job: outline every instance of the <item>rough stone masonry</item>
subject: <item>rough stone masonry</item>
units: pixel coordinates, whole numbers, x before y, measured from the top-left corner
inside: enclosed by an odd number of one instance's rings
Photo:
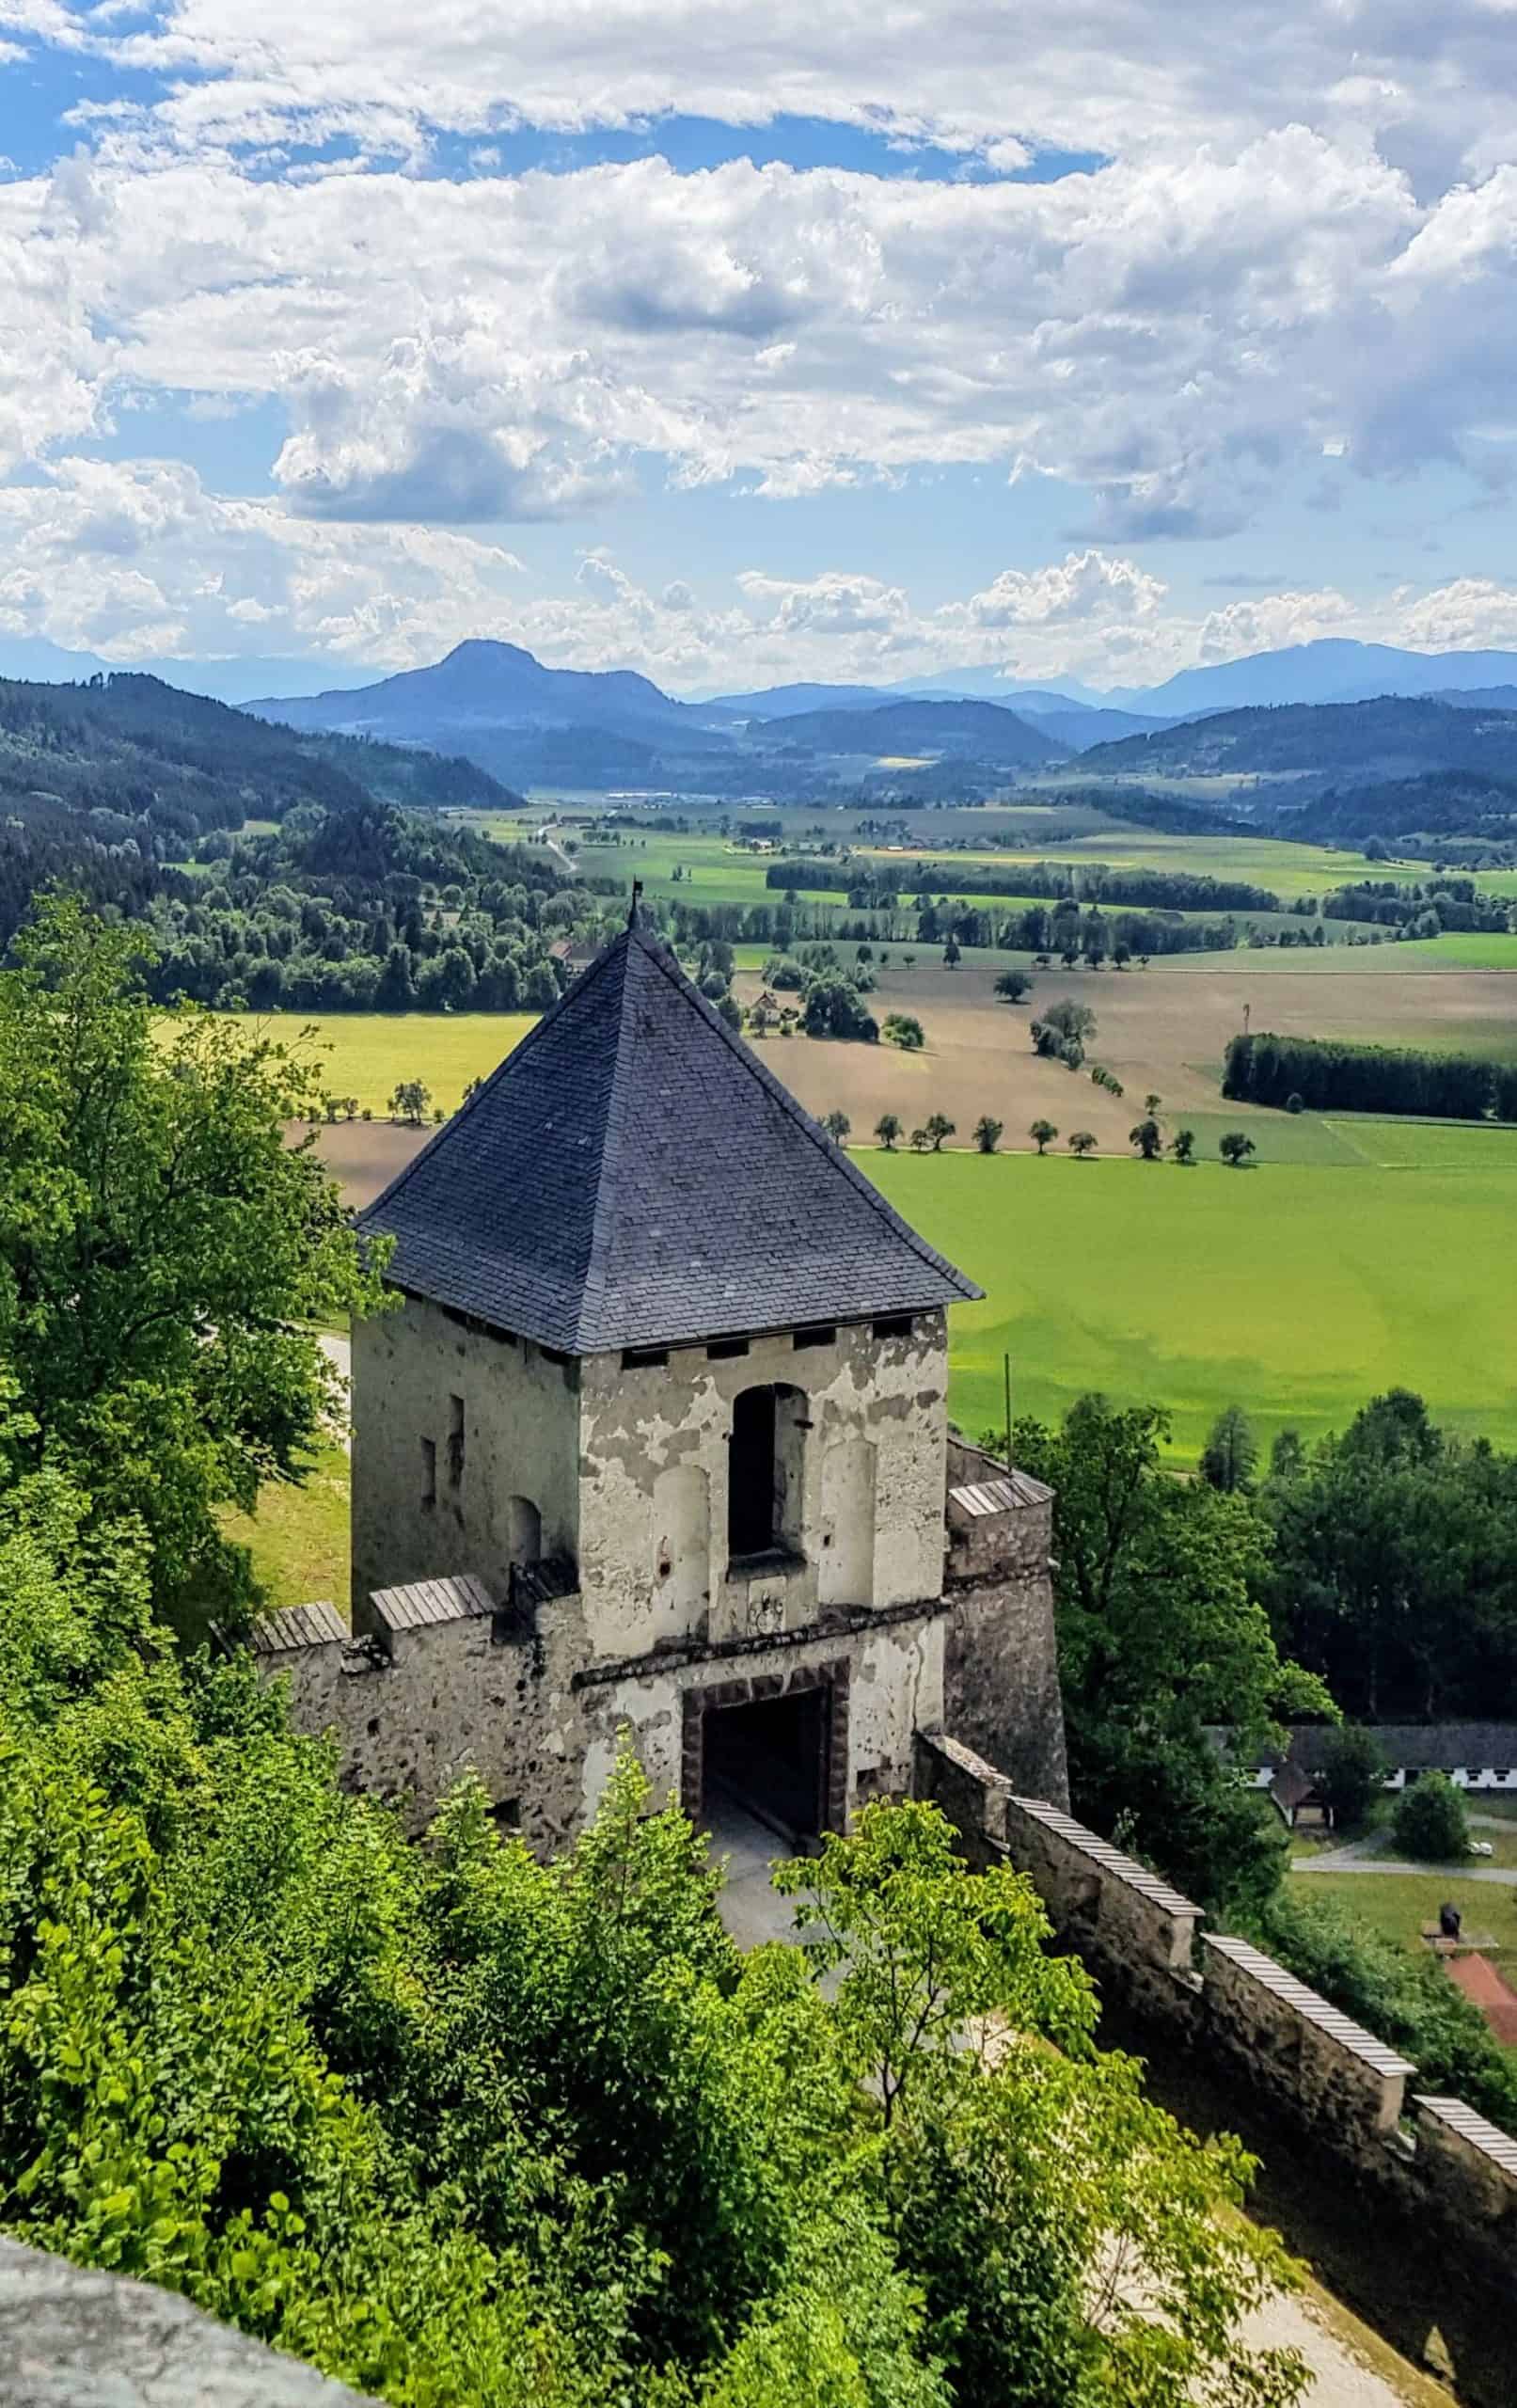
[[[1008,1770],[1020,1789],[1063,1801],[1067,1788],[1050,1582],[1051,1492],[949,1435],[946,1311],[981,1291],[917,1235],[712,1009],[650,932],[630,926],[364,1216],[365,1231],[393,1239],[398,1309],[359,1328],[353,1354],[354,1629],[320,1607],[270,1618],[254,1641],[269,1667],[290,1673],[297,1719],[338,1734],[348,1781],[404,1802],[419,1826],[466,1766],[482,1779],[500,1820],[547,1850],[593,1814],[622,1733],[628,1732],[656,1789],[701,1818],[732,1798],[793,1843],[841,1825],[857,1802],[913,1788],[916,1734],[946,1727]]]

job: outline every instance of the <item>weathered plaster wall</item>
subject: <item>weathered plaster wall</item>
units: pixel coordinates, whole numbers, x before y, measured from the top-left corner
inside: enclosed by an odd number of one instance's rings
[[[529,1341],[506,1340],[418,1299],[407,1299],[394,1312],[356,1324],[352,1366],[353,1593],[359,1601],[374,1589],[466,1570],[476,1572],[498,1596],[505,1593],[521,1519],[512,1500],[528,1497],[541,1513],[541,1552],[575,1554],[578,1530],[579,1409],[577,1365],[553,1361]],[[453,1397],[464,1401],[462,1473],[455,1483],[450,1448]],[[435,1504],[423,1503],[423,1439],[436,1447]]]
[[[581,1368],[582,1484],[577,1557],[595,1655],[634,1655],[682,1633],[717,1639],[768,1634],[811,1624],[820,1604],[886,1607],[938,1597],[942,1578],[946,1346],[943,1315],[918,1315],[909,1337],[876,1339],[870,1324],[841,1328],[829,1344],[798,1346],[790,1335],[754,1339],[741,1357],[682,1347],[661,1365],[625,1366],[619,1354],[587,1358]],[[729,1444],[735,1398],[749,1386],[783,1384],[805,1392],[799,1464],[789,1470],[789,1503],[803,1561],[728,1578]],[[703,1577],[678,1582],[670,1540],[676,1528],[688,1531]]]
[[[848,1702],[845,1800],[848,1808],[874,1796],[909,1794],[913,1777],[915,1732],[940,1715],[942,1695],[942,1621],[924,1616],[842,1637],[828,1634],[779,1653],[760,1648],[735,1652],[665,1674],[651,1666],[630,1678],[581,1692],[593,1704],[596,1735],[586,1759],[581,1812],[591,1814],[608,1769],[619,1727],[627,1724],[658,1801],[681,1801],[681,1752],[685,1699],[774,1676],[777,1695],[795,1673],[839,1662],[847,1666]],[[698,1812],[699,1798],[685,1798],[687,1808]]]
[[[911,1787],[916,1730],[941,1721],[943,1623],[929,1613],[847,1634],[825,1633],[782,1649],[737,1649],[664,1667],[655,1656],[608,1680],[589,1677],[581,1604],[571,1596],[540,1608],[534,1632],[506,1614],[475,1616],[395,1633],[390,1659],[335,1641],[262,1657],[268,1671],[289,1676],[293,1718],[302,1729],[335,1734],[345,1785],[403,1805],[413,1828],[422,1828],[460,1774],[470,1768],[532,1845],[546,1852],[561,1846],[593,1815],[625,1727],[660,1803],[681,1799],[681,1735],[686,1695],[840,1662],[847,1669],[849,1697],[845,1806],[877,1794],[906,1794]]]

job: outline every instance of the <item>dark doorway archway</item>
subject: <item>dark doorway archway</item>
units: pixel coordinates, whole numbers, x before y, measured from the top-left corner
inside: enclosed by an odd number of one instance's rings
[[[753,1819],[793,1848],[814,1845],[824,1831],[844,1828],[848,1777],[848,1666],[844,1662],[797,1669],[789,1674],[734,1681],[686,1693],[682,1792],[687,1810],[704,1829],[721,1823],[733,1809]]]

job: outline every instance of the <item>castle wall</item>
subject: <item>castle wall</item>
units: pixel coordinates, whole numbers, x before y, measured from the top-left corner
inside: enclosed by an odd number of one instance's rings
[[[558,1850],[593,1816],[624,1729],[651,1782],[656,1803],[682,1802],[698,1813],[699,1794],[687,1795],[685,1733],[689,1707],[780,1695],[822,1672],[840,1677],[846,1694],[845,1757],[835,1768],[841,1814],[870,1797],[910,1791],[915,1732],[941,1719],[943,1624],[934,1613],[897,1615],[877,1626],[815,1632],[778,1645],[690,1650],[670,1661],[654,1655],[609,1666],[602,1678],[590,1668],[580,1600],[569,1596],[539,1608],[534,1629],[507,1612],[468,1616],[391,1633],[387,1652],[337,1640],[266,1654],[260,1662],[290,1680],[292,1714],[297,1727],[334,1735],[343,1785],[398,1803],[420,1830],[463,1772],[475,1771],[505,1822],[545,1853]]]
[[[945,1727],[1007,1774],[1018,1791],[1067,1806],[1068,1787],[1051,1566],[1053,1499],[1041,1489],[1012,1512],[986,1514],[962,1527],[951,1518],[945,1592],[953,1604],[945,1656]],[[956,1442],[951,1478],[982,1477],[986,1459],[966,1460],[967,1451]]]
[[[577,1558],[593,1655],[620,1657],[686,1635],[722,1640],[807,1626],[822,1605],[888,1607],[938,1597],[942,1580],[946,1365],[944,1316],[916,1315],[909,1337],[875,1338],[871,1323],[840,1328],[827,1344],[798,1344],[793,1334],[753,1339],[741,1356],[698,1347],[674,1349],[661,1364],[627,1364],[620,1354],[588,1357],[581,1366],[582,1489]],[[799,1560],[769,1562],[729,1577],[728,1526],[730,1441],[735,1399],[747,1387],[770,1385],[801,1390],[805,1406],[791,1418],[796,1440],[785,1465],[787,1501]],[[676,1585],[682,1536],[704,1573]]]
[[[935,1731],[917,1739],[917,1791],[936,1798],[960,1833],[966,1856],[978,1866],[1007,1862],[1029,1877],[1060,1936],[1088,1963],[1103,1988],[1153,2030],[1183,2048],[1201,2050],[1338,2168],[1425,2229],[1463,2266],[1473,2261],[1504,2296],[1517,2297],[1517,2144],[1458,2100],[1406,2094],[1416,2069],[1256,1948],[1227,1936],[1200,1934],[1201,1911],[1140,1864],[1045,1802],[1018,1796],[1007,1777],[955,1738]]]
[[[539,1549],[545,1555],[574,1554],[578,1541],[578,1366],[554,1360],[530,1342],[503,1339],[420,1299],[405,1298],[396,1310],[355,1324],[352,1370],[353,1596],[361,1603],[371,1591],[465,1568],[475,1571],[498,1597],[506,1593],[512,1561]],[[462,1466],[453,1454],[454,1397],[463,1402]],[[423,1440],[435,1448],[435,1503],[424,1502],[428,1482]]]

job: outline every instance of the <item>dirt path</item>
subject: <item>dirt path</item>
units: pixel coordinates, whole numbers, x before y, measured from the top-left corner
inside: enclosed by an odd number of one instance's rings
[[[1312,2369],[1313,2379],[1302,2408],[1435,2408],[1435,2403],[1448,2403],[1451,2395],[1408,2365],[1325,2293],[1313,2287],[1294,2296],[1279,2295],[1245,2323],[1246,2337],[1252,2344],[1297,2349]]]
[[[340,1418],[334,1425],[333,1437],[340,1437],[345,1451],[351,1448],[351,1428],[346,1400],[351,1394],[351,1340],[346,1337],[332,1333],[324,1333],[319,1341],[323,1353],[338,1372],[344,1385],[344,1403]]]

